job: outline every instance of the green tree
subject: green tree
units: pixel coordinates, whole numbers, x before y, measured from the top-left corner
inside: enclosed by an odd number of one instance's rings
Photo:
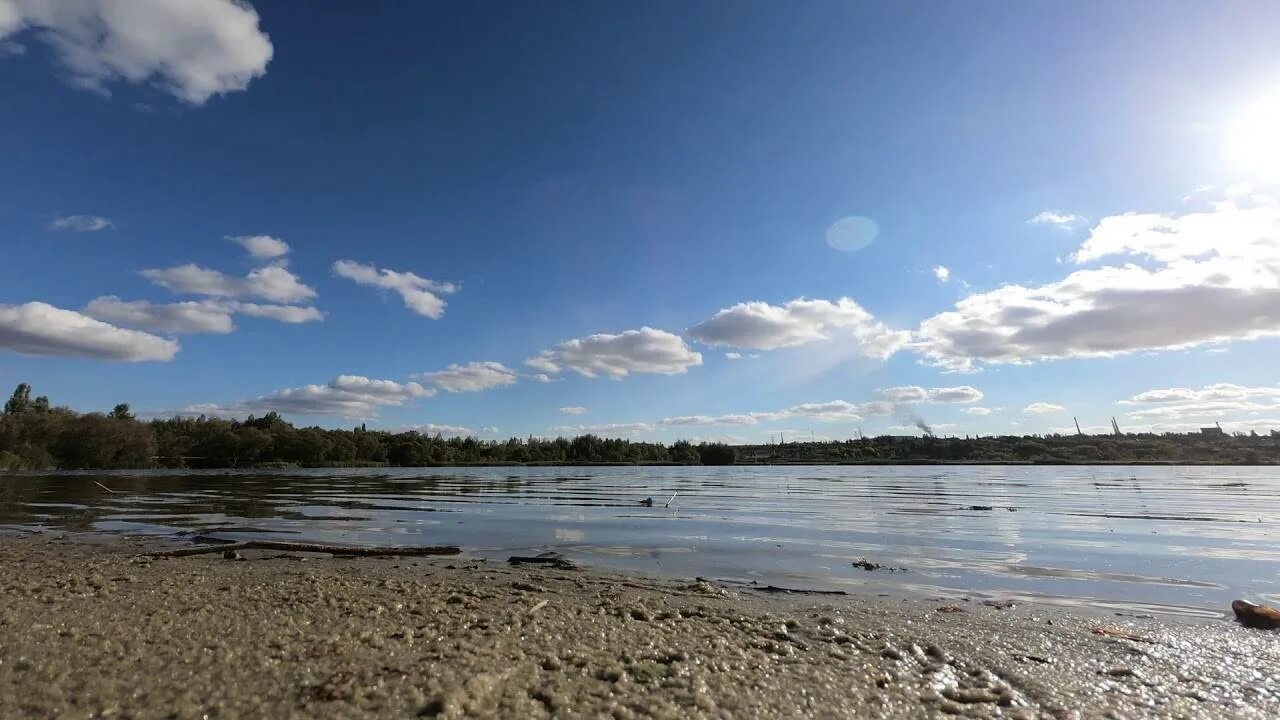
[[[130,405],[126,403],[120,403],[115,406],[108,416],[113,419],[122,420],[131,420],[135,419],[131,411]]]
[[[5,415],[14,415],[24,413],[31,409],[31,401],[30,396],[31,388],[29,384],[25,383],[20,383],[16,388],[11,397],[5,404],[4,411]]]

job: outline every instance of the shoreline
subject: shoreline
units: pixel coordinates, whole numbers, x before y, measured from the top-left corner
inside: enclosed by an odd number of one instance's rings
[[[61,474],[124,473],[145,471],[198,472],[236,471],[240,472],[310,470],[393,470],[473,468],[640,467],[735,468],[768,467],[815,467],[840,466],[891,467],[895,466],[1026,467],[1276,467],[1276,462],[1235,462],[1168,460],[1081,461],[1013,460],[872,460],[832,461],[813,460],[777,462],[739,462],[724,465],[688,464],[665,462],[593,462],[585,461],[563,462],[467,462],[409,465],[374,464],[370,463],[352,464],[288,465],[272,463],[248,466],[202,467],[168,466],[151,466],[131,468],[89,468],[32,470],[28,469],[0,469],[0,478],[8,476],[35,476]]]
[[[146,558],[145,551],[182,547],[171,539],[106,536],[1,535],[0,548],[0,704],[26,717],[119,715],[129,717],[856,717],[1097,717],[1273,717],[1280,715],[1279,634],[1245,628],[1227,621],[1135,617],[1034,605],[1003,609],[946,598],[843,596],[767,596],[742,588],[601,571],[516,567],[469,558],[340,558],[327,555],[245,551],[240,562],[212,555],[173,558]]]

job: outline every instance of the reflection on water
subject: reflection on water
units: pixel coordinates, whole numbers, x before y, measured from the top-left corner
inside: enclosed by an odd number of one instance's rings
[[[1119,609],[1218,616],[1235,596],[1280,600],[1274,531],[1280,518],[1280,482],[1265,468],[860,467],[608,468],[499,468],[172,473],[158,472],[0,476],[0,526],[133,533],[197,532],[239,538],[281,533],[328,542],[399,544],[459,544],[475,556],[495,558],[553,549],[592,565],[682,576],[699,575],[795,586],[1023,598]],[[862,557],[909,573],[868,572],[850,565]]]

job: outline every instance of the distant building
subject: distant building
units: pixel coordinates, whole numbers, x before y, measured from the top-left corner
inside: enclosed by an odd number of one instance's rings
[[[1225,433],[1219,425],[1217,425],[1210,427],[1202,427],[1200,430],[1201,434],[1205,436],[1224,437]]]

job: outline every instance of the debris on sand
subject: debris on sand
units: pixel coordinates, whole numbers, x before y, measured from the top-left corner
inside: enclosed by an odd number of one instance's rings
[[[235,559],[229,554],[248,549],[273,550],[285,552],[306,552],[369,557],[394,556],[453,555],[462,553],[458,546],[353,546],[322,543],[298,542],[271,540],[254,540],[239,542],[228,542],[210,538],[214,544],[146,553],[152,557],[182,557],[214,553],[222,554],[224,558]]]
[[[1090,630],[1094,634],[1123,639],[1137,642],[1150,643],[1154,644],[1156,641],[1125,629],[1105,627],[1094,627]]]
[[[747,582],[728,580],[716,580],[708,578],[698,577],[694,580],[699,584],[713,585],[717,583],[732,585],[743,589],[766,593],[779,594],[824,595],[847,595],[847,591],[839,590],[807,589],[789,588],[770,585],[761,585],[754,581]]]
[[[552,552],[540,554],[536,556],[513,556],[509,557],[508,562],[512,565],[519,565],[528,564],[541,565],[557,569],[578,569],[577,565],[566,559],[560,554]]]
[[[892,572],[908,572],[907,568],[892,567],[869,561],[865,557],[851,563],[852,567],[857,567],[865,570],[869,572],[877,570],[886,569]]]
[[[1253,603],[1242,599],[1232,601],[1232,609],[1238,621],[1245,626],[1260,629],[1275,629],[1280,628],[1280,610],[1269,606]]]

